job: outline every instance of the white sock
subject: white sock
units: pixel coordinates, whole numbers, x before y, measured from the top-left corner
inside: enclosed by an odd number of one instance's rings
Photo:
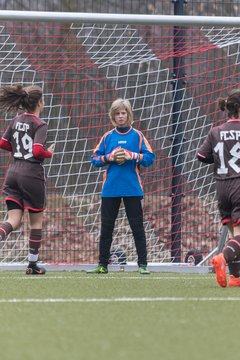
[[[37,262],[38,260],[38,254],[36,255],[29,253],[28,256],[28,261],[31,262]]]

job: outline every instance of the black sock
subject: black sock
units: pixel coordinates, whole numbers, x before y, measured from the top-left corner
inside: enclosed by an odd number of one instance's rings
[[[235,260],[229,263],[228,262],[229,271],[230,275],[232,275],[237,278],[240,277],[240,254]]]
[[[223,250],[223,254],[225,259],[227,263],[229,263],[236,259],[240,253],[240,236],[238,235],[231,239],[226,243],[226,245]]]
[[[28,259],[30,263],[33,263],[37,261],[38,259],[38,257],[39,249],[41,245],[42,233],[42,229],[31,229],[30,233],[29,242],[29,252]]]

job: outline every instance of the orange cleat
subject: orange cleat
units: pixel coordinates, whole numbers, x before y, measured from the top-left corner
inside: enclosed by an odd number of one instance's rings
[[[232,275],[231,274],[229,279],[228,286],[231,287],[240,287],[240,277],[237,278]]]
[[[225,287],[227,286],[226,269],[226,261],[224,258],[222,253],[217,255],[212,258],[211,262],[215,270],[216,274],[216,280],[221,287]]]

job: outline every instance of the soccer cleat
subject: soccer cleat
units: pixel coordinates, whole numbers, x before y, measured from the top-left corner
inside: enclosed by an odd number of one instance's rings
[[[149,275],[150,274],[150,270],[149,272],[146,265],[139,265],[139,273],[143,275]]]
[[[237,278],[232,275],[231,274],[229,279],[228,286],[231,287],[240,287],[240,277]]]
[[[108,273],[108,269],[104,266],[99,264],[96,268],[89,270],[85,271],[88,273],[93,274],[106,274]]]
[[[37,264],[35,263],[29,263],[29,264],[26,270],[26,274],[29,275],[44,275],[46,273],[46,269],[42,267],[37,266]]]
[[[212,258],[211,262],[215,270],[216,276],[216,280],[221,287],[225,287],[227,286],[226,269],[226,262],[224,258],[222,253],[217,255]]]

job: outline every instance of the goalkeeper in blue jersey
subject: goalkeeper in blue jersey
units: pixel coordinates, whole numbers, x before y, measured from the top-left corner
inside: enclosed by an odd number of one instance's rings
[[[87,271],[89,273],[107,273],[113,232],[115,223],[119,210],[122,199],[133,235],[137,251],[139,271],[142,274],[149,274],[147,267],[147,254],[146,239],[143,221],[143,211],[141,201],[144,195],[140,173],[140,166],[148,167],[153,164],[155,157],[150,145],[144,135],[139,131],[132,127],[133,119],[133,115],[131,106],[128,100],[120,99],[116,99],[112,104],[109,115],[114,128],[104,134],[95,149],[91,157],[92,164],[97,167],[107,166],[104,176],[102,192],[101,217],[101,227],[99,257],[99,264],[95,269]]]

